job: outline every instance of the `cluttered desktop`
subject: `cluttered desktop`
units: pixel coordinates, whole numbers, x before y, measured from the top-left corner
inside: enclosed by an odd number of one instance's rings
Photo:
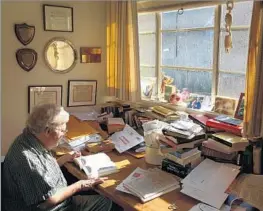
[[[94,177],[108,176],[109,181],[99,186],[97,191],[109,197],[126,210],[189,210],[193,211],[202,210],[263,210],[262,143],[249,140],[241,136],[242,128],[242,121],[223,115],[213,117],[202,114],[188,113],[181,111],[174,111],[161,106],[155,106],[150,108],[134,107],[128,104],[111,103],[102,107],[100,112],[72,112],[67,126],[68,132],[57,148],[52,151],[57,157],[73,150],[82,152],[82,156],[75,159],[73,163],[69,163],[65,165],[69,172],[79,179]]]

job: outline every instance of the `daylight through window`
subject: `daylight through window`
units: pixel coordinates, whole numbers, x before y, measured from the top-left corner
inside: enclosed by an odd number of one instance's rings
[[[229,53],[225,53],[224,43],[226,6],[222,5],[154,13],[138,14],[139,27],[140,65],[142,99],[166,102],[176,100],[186,104],[188,108],[211,110],[213,96],[221,96],[239,99],[240,92],[244,92],[245,88],[246,66],[247,62],[249,31],[253,2],[236,2],[232,11],[233,18],[232,35],[233,47]]]

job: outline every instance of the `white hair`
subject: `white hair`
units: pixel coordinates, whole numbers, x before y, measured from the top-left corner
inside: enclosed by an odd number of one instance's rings
[[[68,122],[69,118],[69,114],[64,109],[64,108],[55,104],[41,104],[43,105],[35,106],[33,110],[30,114],[27,120],[26,125],[32,133],[37,134],[43,132],[48,128],[54,130],[55,130],[62,125]]]

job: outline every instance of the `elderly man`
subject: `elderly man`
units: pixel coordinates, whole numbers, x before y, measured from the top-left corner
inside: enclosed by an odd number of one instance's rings
[[[23,133],[18,136],[10,148],[5,158],[3,174],[4,196],[4,203],[6,211],[25,211],[36,210],[71,211],[75,210],[88,211],[108,211],[112,209],[112,202],[108,199],[99,195],[76,195],[79,191],[90,189],[94,185],[102,183],[104,179],[88,180],[82,180],[68,186],[66,181],[61,171],[60,166],[80,155],[76,153],[62,157],[57,162],[50,152],[50,150],[57,145],[59,141],[64,135],[66,131],[66,124],[69,119],[69,115],[62,107],[52,104],[44,104],[36,107],[29,116]]]

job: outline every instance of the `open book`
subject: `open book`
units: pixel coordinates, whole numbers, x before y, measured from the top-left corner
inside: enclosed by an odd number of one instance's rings
[[[79,167],[81,169],[85,172],[88,177],[97,178],[99,177],[108,175],[119,171],[116,165],[113,161],[111,161],[110,157],[104,153],[103,153],[92,154],[94,155],[81,156],[79,157],[74,159],[74,161]]]

